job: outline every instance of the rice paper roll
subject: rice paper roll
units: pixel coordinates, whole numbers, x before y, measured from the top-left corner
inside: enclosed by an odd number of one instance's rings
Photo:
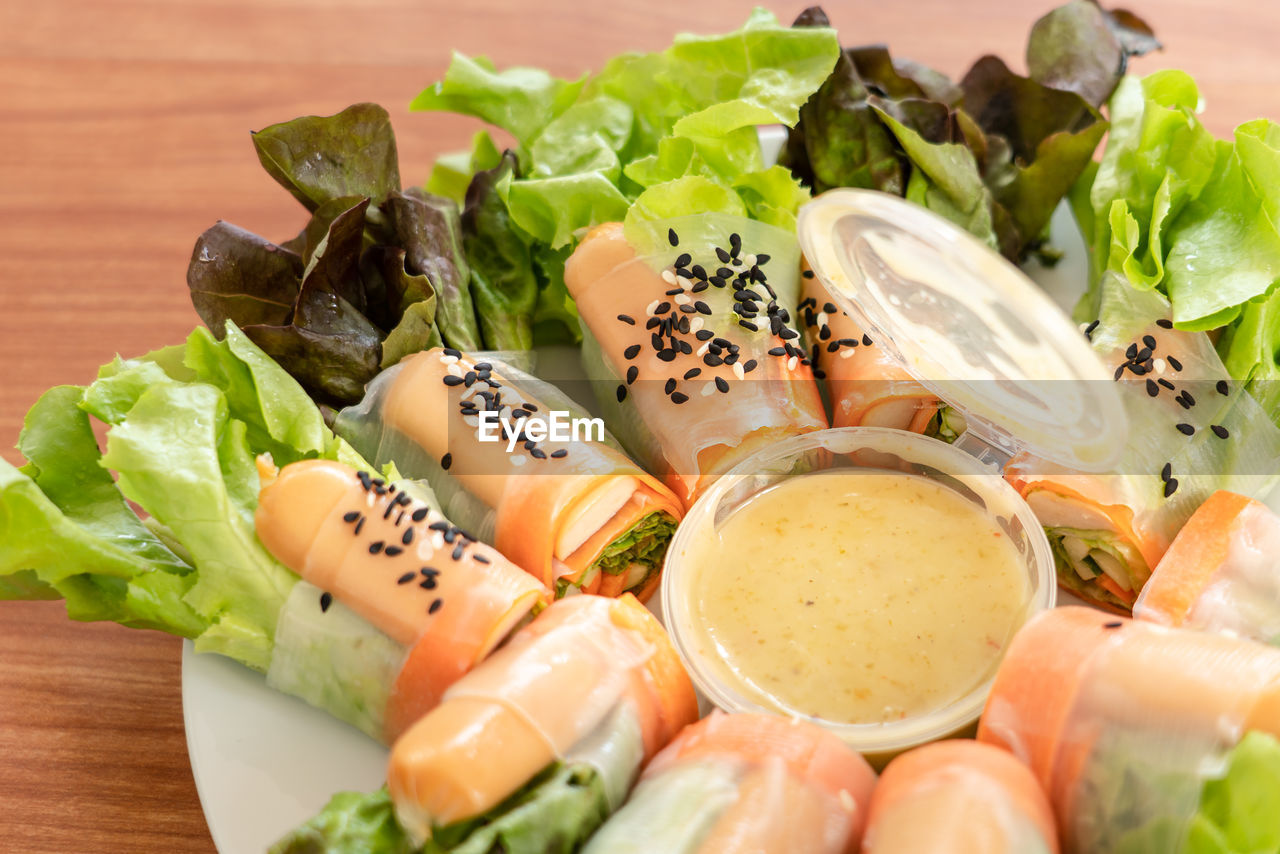
[[[1204,802],[1212,786],[1240,785],[1237,795],[1247,799],[1267,796],[1253,781],[1232,779],[1231,758],[1249,738],[1273,741],[1280,732],[1280,650],[1220,635],[1175,629],[1107,615],[1091,608],[1065,607],[1038,614],[1016,637],[999,669],[979,727],[979,739],[1008,749],[1028,764],[1048,794],[1058,821],[1064,850],[1071,852],[1157,851],[1177,853],[1189,850],[1189,838],[1218,819],[1206,813]]]
[[[566,264],[565,283],[576,303],[584,334],[583,363],[611,430],[648,470],[660,476],[688,506],[710,481],[758,449],[777,440],[828,426],[820,395],[794,320],[800,297],[798,244],[793,234],[759,222],[725,214],[709,213],[669,220],[603,224],[586,234]]]
[[[880,346],[841,308],[833,301],[828,290],[806,265],[801,277],[803,289],[799,312],[811,363],[815,366],[815,375],[825,382],[832,414],[832,427],[871,426],[905,430],[952,442],[964,431],[963,418],[910,375],[890,353]]]
[[[1156,291],[1138,291],[1113,273],[1104,276],[1100,318],[1085,327],[1095,350],[1114,373],[1129,418],[1129,438],[1120,462],[1109,473],[1079,473],[1025,454],[1014,458],[1005,469],[1006,476],[1036,512],[1054,547],[1060,586],[1089,602],[1123,613],[1129,613],[1141,590],[1183,524],[1208,497],[1220,488],[1274,503],[1276,497],[1275,459],[1280,458],[1280,430],[1243,386],[1231,380],[1206,333],[1173,329],[1169,302]]]
[[[946,740],[917,748],[894,758],[882,774],[873,793],[862,851],[866,854],[1054,854],[1059,851],[1053,813],[1041,786],[1029,768],[1008,752],[987,744],[968,740]]]
[[[1134,616],[1150,622],[1225,633],[1280,646],[1280,516],[1258,501],[1230,492],[1218,491],[1200,506],[1179,532],[1157,566],[1134,606]]]
[[[304,460],[275,471],[266,466],[255,519],[258,538],[277,559],[302,576],[282,608],[267,682],[332,711],[378,739],[390,742],[413,721],[438,703],[447,688],[488,654],[550,596],[544,586],[489,546],[472,541],[404,484],[392,484],[336,461]]]
[[[559,820],[552,816],[539,816],[545,782],[568,777],[574,780],[573,805],[560,807],[579,817],[559,834],[556,850],[570,850],[620,804],[641,766],[698,715],[693,687],[663,629],[633,596],[612,599],[586,594],[555,602],[500,650],[449,689],[442,704],[413,725],[393,746],[388,773],[389,793],[400,825],[418,845],[430,838],[446,849],[495,824],[510,823],[513,811],[523,814],[519,821],[537,825]]]
[[[608,437],[585,422],[588,414],[555,387],[491,357],[437,348],[410,356],[374,379],[360,405],[342,410],[334,429],[370,459],[394,462],[401,472],[429,483],[449,517],[529,571],[561,597],[571,591],[615,596],[629,591],[646,600],[656,588],[666,547],[684,508],[667,486],[641,469]],[[520,430],[519,418],[545,419],[561,412],[567,441],[552,435],[536,441]],[[482,441],[481,417],[485,410],[506,421],[486,428],[494,441]]]
[[[858,850],[875,775],[865,760],[833,734],[810,722],[763,714],[727,714],[716,711],[685,729],[648,767],[626,805],[607,822],[584,849],[584,854],[626,854],[655,851],[673,854],[840,854]]]

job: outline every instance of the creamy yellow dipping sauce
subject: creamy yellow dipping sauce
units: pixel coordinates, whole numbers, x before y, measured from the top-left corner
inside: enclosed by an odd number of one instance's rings
[[[750,698],[769,707],[843,723],[884,723],[935,710],[963,697],[990,677],[1012,635],[1025,618],[1030,588],[1017,548],[989,514],[948,488],[916,475],[845,470],[790,478],[753,498],[724,521],[716,548],[708,549],[692,583],[694,618],[706,635],[698,640],[706,655],[718,657]]]

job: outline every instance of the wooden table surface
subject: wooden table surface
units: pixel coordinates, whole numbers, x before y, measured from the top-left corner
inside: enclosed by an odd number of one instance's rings
[[[39,4],[8,0],[0,6],[0,320],[0,447],[11,462],[22,415],[44,389],[56,384],[87,382],[115,353],[134,354],[181,340],[197,322],[183,282],[194,237],[220,217],[276,239],[294,234],[306,218],[301,208],[259,168],[247,132],[300,114],[329,114],[361,99],[381,102],[394,116],[405,181],[423,181],[435,155],[467,145],[475,123],[406,111],[411,96],[443,73],[451,49],[487,54],[500,65],[536,64],[566,75],[579,73],[626,49],[660,49],[676,31],[713,32],[737,27],[749,5],[721,0],[697,3],[458,0],[452,3],[391,0],[47,0]],[[59,603],[0,603],[0,852],[212,852],[188,762],[182,722],[179,641],[159,634],[68,622]],[[1137,61],[1139,73],[1172,65],[1195,74],[1208,105],[1204,120],[1219,135],[1254,116],[1280,117],[1280,64],[1272,58],[1280,36],[1280,12],[1243,0],[1135,0],[1167,46],[1162,54]],[[846,43],[888,42],[894,50],[958,76],[979,53],[995,52],[1019,69],[1028,26],[1053,2],[919,0],[900,3],[864,1],[826,7]],[[785,21],[803,4],[789,1],[771,5]]]

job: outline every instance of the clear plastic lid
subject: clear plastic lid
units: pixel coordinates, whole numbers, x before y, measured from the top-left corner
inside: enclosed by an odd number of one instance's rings
[[[987,446],[995,462],[1022,451],[1082,471],[1104,471],[1117,461],[1126,441],[1127,423],[1121,398],[1109,373],[1070,319],[1023,272],[966,232],[924,208],[886,193],[841,188],[824,194],[801,208],[798,225],[799,240],[810,266],[840,306],[898,360],[915,379],[964,416],[968,429],[958,444],[971,449]]]

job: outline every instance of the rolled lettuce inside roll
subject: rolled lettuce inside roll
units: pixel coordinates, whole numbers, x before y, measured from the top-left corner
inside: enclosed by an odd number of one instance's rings
[[[361,405],[341,411],[335,429],[371,459],[394,462],[403,473],[426,480],[440,498],[445,513],[482,540],[490,543],[562,596],[572,591],[616,595],[627,591],[646,599],[655,589],[665,550],[684,507],[666,486],[642,470],[562,391],[491,357],[438,349],[413,355],[372,382]]]

